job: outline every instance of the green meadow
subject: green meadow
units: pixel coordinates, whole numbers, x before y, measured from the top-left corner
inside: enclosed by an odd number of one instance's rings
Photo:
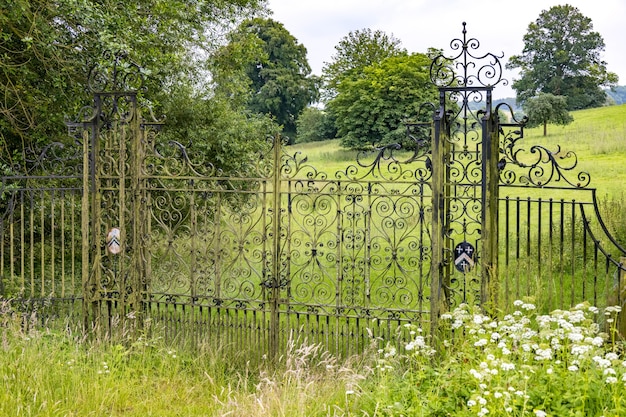
[[[404,342],[372,339],[371,347],[361,354],[339,359],[305,338],[291,339],[277,360],[251,359],[247,354],[254,346],[242,346],[234,356],[219,340],[204,341],[192,347],[159,337],[159,331],[121,335],[114,340],[98,340],[69,326],[42,326],[36,312],[25,316],[10,300],[0,300],[0,416],[299,416],[620,416],[626,414],[626,365],[623,342],[615,330],[618,308],[601,308],[585,303],[544,314],[533,295],[511,304],[510,314],[492,318],[464,305],[442,317],[442,332],[435,339],[411,323],[399,330],[411,336]],[[526,129],[524,142],[528,148],[537,144],[554,151],[560,145],[561,153],[576,152],[579,170],[588,172],[601,200],[602,215],[617,239],[626,240],[626,198],[622,184],[626,176],[626,105],[573,112],[574,122],[567,126],[548,126],[548,137],[542,137],[542,128]],[[356,153],[341,149],[337,140],[290,146],[287,153],[301,152],[311,165],[330,176],[354,163]],[[547,251],[551,269],[558,269],[559,248]]]

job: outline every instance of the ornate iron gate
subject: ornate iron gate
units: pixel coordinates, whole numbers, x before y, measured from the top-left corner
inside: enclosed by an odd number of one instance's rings
[[[389,145],[361,153],[354,163],[335,173],[323,173],[278,138],[272,138],[248,171],[228,176],[178,142],[163,142],[158,135],[161,122],[143,115],[136,95],[142,84],[142,71],[134,64],[122,63],[123,55],[112,57],[111,67],[92,70],[94,102],[70,128],[76,134],[78,148],[64,147],[64,164],[56,163],[54,175],[42,168],[57,147],[52,145],[29,175],[2,177],[2,202],[7,208],[1,224],[0,283],[3,295],[15,296],[45,305],[68,305],[87,327],[109,332],[121,325],[129,329],[149,318],[174,338],[219,340],[221,345],[254,347],[256,352],[278,354],[290,338],[298,337],[343,354],[361,351],[375,338],[403,337],[406,322],[434,328],[442,311],[462,302],[479,303],[488,308],[505,309],[513,299],[533,295],[543,309],[562,308],[587,299],[599,306],[621,302],[623,251],[603,225],[588,174],[576,173],[574,182],[567,176],[576,169],[576,157],[570,152],[552,152],[541,146],[523,147],[523,126],[506,106],[493,107],[492,91],[503,79],[498,55],[477,53],[479,41],[467,38],[464,26],[462,38],[451,41],[452,57],[434,56],[430,77],[439,87],[439,104],[422,106],[421,121],[407,125],[411,146]],[[76,302],[82,303],[82,314],[76,314]]]

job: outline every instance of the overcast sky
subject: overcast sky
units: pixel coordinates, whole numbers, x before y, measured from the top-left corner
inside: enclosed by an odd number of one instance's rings
[[[272,18],[284,24],[287,30],[307,48],[309,61],[314,74],[320,75],[324,62],[330,61],[335,52],[334,46],[351,31],[367,28],[381,30],[398,38],[409,52],[426,52],[429,47],[443,49],[446,55],[450,54],[449,44],[452,39],[462,37],[462,22],[467,22],[467,36],[475,38],[482,44],[477,52],[500,54],[505,53],[501,63],[506,64],[510,56],[521,53],[523,48],[523,37],[530,23],[535,21],[542,11],[556,5],[570,4],[592,20],[594,30],[602,35],[606,46],[603,57],[609,71],[618,73],[620,85],[626,85],[626,0],[390,0],[269,0],[269,6],[273,13]],[[506,87],[498,85],[493,92],[496,98],[515,96],[510,84]],[[511,83],[516,77],[516,73],[505,71],[504,75]]]

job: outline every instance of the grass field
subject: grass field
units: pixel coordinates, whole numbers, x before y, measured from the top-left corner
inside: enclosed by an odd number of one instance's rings
[[[574,122],[566,126],[548,125],[548,136],[543,137],[543,127],[525,129],[525,137],[522,141],[527,149],[534,145],[542,145],[555,152],[559,145],[563,154],[571,150],[578,155],[579,169],[590,173],[592,178],[590,186],[611,197],[620,197],[624,191],[623,181],[626,176],[626,120],[626,105],[620,105],[572,112]],[[354,163],[357,153],[341,148],[338,140],[323,142],[300,144],[289,147],[288,153],[299,151],[308,158],[308,162],[322,171],[330,174],[343,169],[348,165]]]

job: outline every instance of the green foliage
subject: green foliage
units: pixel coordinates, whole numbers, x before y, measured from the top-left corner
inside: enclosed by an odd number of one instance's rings
[[[325,99],[331,99],[336,96],[338,85],[344,80],[357,80],[362,74],[365,67],[380,63],[385,59],[394,56],[406,54],[405,50],[400,47],[400,40],[379,30],[373,31],[367,28],[362,30],[352,31],[335,46],[336,54],[332,56],[332,62],[326,62],[323,68],[324,92]]]
[[[217,42],[223,29],[237,19],[259,9],[261,2],[257,0],[203,0],[192,3],[180,0],[136,0],[124,1],[106,0],[95,2],[84,0],[4,0],[0,12],[0,48],[2,55],[0,62],[0,93],[3,99],[0,105],[0,149],[3,157],[8,158],[28,147],[67,138],[64,115],[75,116],[80,108],[91,100],[87,84],[88,67],[100,62],[104,51],[126,51],[130,59],[151,71],[143,98],[154,105],[159,112],[171,93],[181,85],[199,84],[203,76],[203,61],[198,52],[210,51]]]
[[[547,137],[547,124],[551,123],[559,125],[566,125],[572,122],[573,118],[567,110],[567,98],[563,96],[557,96],[547,93],[540,93],[536,96],[528,99],[524,102],[523,108],[528,118],[527,127],[543,126],[543,135]]]
[[[537,314],[535,305],[517,300],[516,311],[503,317],[488,317],[477,309],[463,304],[452,312],[441,316],[441,332],[437,339],[422,334],[419,328],[407,324],[413,340],[401,347],[391,343],[380,352],[376,376],[378,387],[374,392],[363,391],[358,393],[364,403],[363,408],[381,410],[375,415],[386,416],[418,415],[435,416],[575,416],[594,415],[621,416],[625,407],[623,378],[626,373],[621,352],[621,343],[616,343],[615,320],[620,308],[607,307],[603,317],[600,310],[584,302],[567,311],[557,310],[545,315]],[[608,333],[602,332],[597,320],[606,320]]]
[[[607,71],[606,64],[601,58],[601,54],[605,47],[604,41],[601,35],[594,31],[591,20],[580,13],[578,9],[569,5],[563,5],[544,10],[536,21],[530,24],[524,39],[525,46],[521,55],[512,56],[506,67],[521,69],[521,77],[512,84],[517,93],[518,101],[522,103],[542,92],[567,97],[567,109],[573,110],[600,106],[605,103],[606,95],[600,86],[614,86],[618,79],[616,74]]]
[[[302,143],[320,141],[335,138],[336,134],[335,122],[332,116],[326,111],[313,107],[306,107],[297,121],[297,130],[296,143]]]
[[[344,79],[337,87],[338,94],[327,106],[336,119],[336,124],[342,146],[353,149],[357,149],[393,143],[402,143],[406,141],[406,129],[403,122],[417,115],[420,105],[426,102],[434,102],[437,98],[437,91],[430,81],[429,74],[430,59],[425,54],[414,54],[397,56],[385,59],[381,63],[365,67],[359,79]]]
[[[232,107],[232,103],[227,99],[216,96],[211,99],[199,97],[191,91],[181,90],[171,96],[165,111],[168,116],[167,122],[161,135],[164,143],[171,140],[179,142],[187,147],[193,162],[203,161],[214,165],[222,171],[224,175],[241,175],[249,171],[258,164],[258,155],[267,143],[267,135],[278,134],[278,127],[267,117],[262,115],[248,114]]]
[[[598,205],[603,221],[611,234],[618,242],[622,247],[626,247],[626,216],[623,215],[626,213],[626,196],[623,194],[610,197],[606,195],[598,201]]]
[[[247,361],[245,350],[256,346],[242,346],[241,354],[224,360],[221,342],[207,343],[194,350],[168,344],[158,337],[159,330],[148,326],[144,334],[110,343],[89,342],[84,334],[50,329],[39,331],[30,326],[38,317],[18,315],[7,300],[0,300],[0,374],[0,414],[46,416],[52,415],[197,416],[215,415],[254,416],[449,416],[622,416],[626,405],[623,346],[615,337],[615,319],[620,309],[609,306],[603,311],[583,302],[570,310],[557,310],[541,316],[531,302],[515,301],[515,313],[502,317],[488,317],[477,309],[464,305],[441,317],[439,337],[432,338],[412,323],[401,328],[409,342],[399,345],[393,334],[381,340],[387,347],[375,351],[376,342],[362,355],[341,362],[316,346],[291,339],[277,363],[254,364]],[[597,321],[605,322],[605,333]]]
[[[294,137],[296,130],[296,120],[305,107],[316,100],[318,96],[318,79],[310,74],[311,70],[306,57],[306,48],[284,28],[282,24],[271,19],[255,18],[243,22],[229,37],[229,44],[217,53],[222,56],[234,56],[230,61],[223,59],[214,61],[220,76],[215,79],[220,89],[230,89],[229,77],[235,79],[235,85],[248,85],[246,105],[251,112],[272,115],[283,128],[286,135]],[[229,55],[228,50],[235,52]],[[243,90],[239,87],[240,95]]]

